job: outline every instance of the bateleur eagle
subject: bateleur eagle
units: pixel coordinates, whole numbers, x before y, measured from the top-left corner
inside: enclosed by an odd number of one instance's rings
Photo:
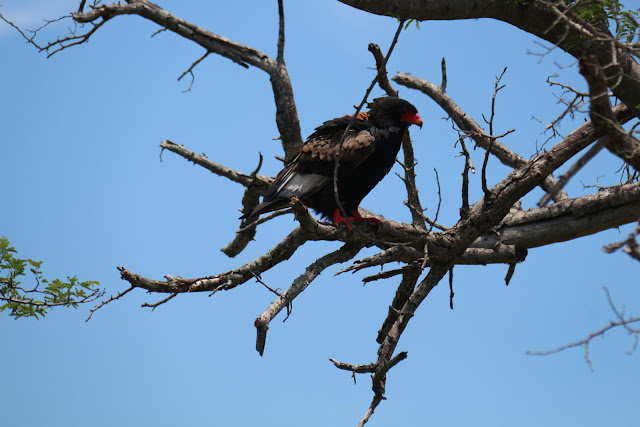
[[[280,171],[266,193],[263,200],[246,218],[288,207],[291,196],[295,196],[306,205],[333,222],[336,226],[343,222],[351,230],[349,223],[342,216],[335,200],[333,178],[336,159],[339,153],[339,165],[337,179],[338,194],[343,208],[352,222],[361,222],[368,220],[380,222],[374,218],[362,218],[358,212],[358,207],[363,198],[377,185],[393,166],[404,134],[409,125],[414,124],[422,127],[422,121],[415,107],[404,99],[385,97],[376,99],[368,105],[371,110],[359,114],[345,137],[340,151],[339,144],[352,117],[348,116],[333,119],[325,122],[311,134],[295,158]]]

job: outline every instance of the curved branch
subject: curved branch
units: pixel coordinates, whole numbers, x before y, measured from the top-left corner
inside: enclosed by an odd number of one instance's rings
[[[262,357],[266,341],[266,335],[269,328],[270,321],[284,308],[290,305],[294,299],[308,287],[314,279],[320,275],[327,267],[350,260],[361,250],[363,246],[347,243],[339,249],[320,258],[307,267],[304,273],[294,280],[291,286],[283,293],[255,320],[254,324],[257,330],[256,349]]]
[[[426,80],[402,72],[392,78],[398,84],[421,91],[432,99],[449,115],[459,128],[475,141],[477,145],[485,149],[491,148],[491,152],[505,165],[514,168],[522,168],[529,161],[513,152],[506,146],[485,133],[483,129],[468,115],[438,86]],[[602,130],[596,127],[589,121],[581,126],[566,137],[564,141],[574,141],[581,144],[589,144],[597,140],[602,134]],[[611,114],[620,123],[627,123],[633,116],[629,109],[622,103],[611,109]],[[542,183],[540,187],[547,191],[554,191],[555,181],[550,174]],[[566,193],[560,191],[554,200],[562,200],[567,198]]]
[[[121,273],[121,278],[129,282],[132,286],[145,289],[151,292],[167,292],[172,293],[195,292],[229,290],[249,280],[280,263],[290,258],[298,248],[308,241],[310,236],[300,228],[296,228],[277,245],[265,254],[251,261],[239,268],[217,275],[194,279],[188,279],[166,275],[166,281],[161,281],[145,278],[122,267],[118,267]]]
[[[122,4],[111,4],[98,6],[86,13],[72,13],[75,22],[82,23],[92,23],[98,21],[92,32],[111,18],[121,15],[137,15],[145,18],[181,36],[198,44],[210,52],[223,56],[244,67],[254,66],[269,74],[276,106],[276,120],[286,160],[292,159],[298,151],[302,144],[301,131],[291,83],[284,60],[280,55],[276,61],[264,53],[216,34],[172,14],[155,4],[146,0],[137,0]],[[280,24],[279,28],[278,47],[279,55],[283,53],[284,47],[284,14],[281,6],[279,8]]]
[[[491,230],[468,244],[468,249],[453,258],[452,264],[477,265],[520,262],[526,254],[524,249],[542,246],[573,239],[640,220],[640,182],[607,189],[593,195],[567,200],[548,207],[510,214],[503,219],[495,231]],[[228,290],[245,282],[289,258],[301,245],[310,240],[340,241],[359,247],[375,245],[386,251],[360,261],[339,273],[397,261],[409,263],[422,258],[425,245],[429,248],[429,256],[424,263],[425,267],[450,259],[449,233],[427,233],[408,224],[391,221],[382,229],[375,231],[373,226],[363,225],[358,233],[349,233],[343,229],[317,222],[309,215],[309,224],[300,216],[302,226],[292,231],[285,239],[264,255],[237,269],[214,276],[188,279],[166,275],[164,281],[148,279],[119,266],[122,278],[134,286],[153,292],[172,293]],[[401,243],[409,246],[393,246]]]
[[[160,143],[160,147],[179,155],[187,160],[204,168],[217,175],[227,178],[232,181],[240,184],[246,187],[250,187],[257,188],[263,191],[267,189],[273,180],[273,178],[261,175],[247,175],[212,161],[205,156],[196,153],[188,149],[182,145],[177,144],[169,140],[165,140]]]
[[[138,0],[123,4],[108,4],[97,6],[87,13],[72,13],[73,20],[79,23],[92,23],[100,19],[107,21],[115,16],[126,15],[137,15],[145,18],[185,38],[193,41],[209,51],[229,59],[246,68],[252,65],[270,74],[274,72],[277,64],[264,53],[216,34],[176,16],[168,12],[156,4],[145,0]]]
[[[518,2],[507,0],[452,0],[448,1],[432,0],[339,0],[340,2],[371,13],[386,16],[393,16],[404,20],[415,19],[419,21],[491,18],[508,23],[537,36],[561,48],[578,59],[587,54],[595,54],[601,64],[608,64],[605,71],[609,86],[617,97],[627,104],[635,116],[640,116],[636,106],[640,105],[640,68],[624,45],[616,41],[605,26],[592,26],[587,30],[595,37],[584,37],[583,25],[571,25],[576,19],[575,13],[569,20],[560,19],[557,7],[564,7],[560,2],[554,3],[537,0]]]
[[[466,219],[460,221],[453,227],[440,235],[429,236],[436,239],[433,243],[442,248],[446,248],[448,254],[437,264],[431,267],[426,277],[418,285],[401,309],[389,314],[395,318],[391,323],[386,334],[378,337],[381,343],[378,351],[377,368],[372,380],[374,395],[368,414],[373,411],[384,395],[386,384],[386,372],[384,368],[391,361],[400,338],[417,309],[431,291],[442,279],[454,264],[454,259],[461,256],[480,235],[486,234],[503,220],[513,205],[522,197],[534,188],[548,175],[585,147],[584,145],[564,140],[549,151],[539,156],[521,168],[514,171],[492,188],[490,192],[495,197],[483,198],[472,206]],[[640,215],[640,210],[635,210],[635,216]]]
[[[423,216],[423,209],[420,201],[416,184],[416,179],[415,166],[417,163],[415,159],[413,147],[409,131],[407,130],[403,136],[402,142],[403,156],[404,163],[401,163],[405,172],[403,181],[407,192],[407,206],[409,207],[412,217],[412,223],[419,228],[426,229],[425,219]],[[374,43],[370,43],[368,49],[374,57],[378,73],[377,77],[378,85],[391,97],[398,97],[398,93],[391,85],[388,79],[385,58],[378,45]]]
[[[607,84],[603,67],[598,62],[596,56],[588,56],[580,60],[580,71],[587,81],[589,88],[591,102],[590,103],[590,114],[591,120],[599,132],[608,134],[602,140],[604,146],[615,155],[619,157],[640,172],[640,142],[624,131],[614,114],[611,107],[607,91]]]

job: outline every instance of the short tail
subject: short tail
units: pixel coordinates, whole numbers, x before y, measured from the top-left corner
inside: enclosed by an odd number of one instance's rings
[[[264,201],[256,206],[248,215],[246,214],[242,215],[239,219],[250,221],[252,218],[256,218],[260,215],[265,213],[272,212],[278,210],[283,209],[289,206],[289,198],[277,198],[279,199],[264,202]]]

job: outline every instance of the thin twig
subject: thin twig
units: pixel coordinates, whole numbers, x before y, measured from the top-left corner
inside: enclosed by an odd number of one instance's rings
[[[91,319],[94,312],[111,302],[117,300],[131,291],[135,288],[135,285],[132,285],[131,287],[115,296],[112,296],[106,300],[103,301],[99,304],[90,310],[90,313],[85,322],[87,322]]]
[[[278,33],[277,52],[277,57],[276,61],[279,63],[283,63],[284,61],[285,31],[285,20],[284,11],[283,0],[278,0],[279,27]]]
[[[563,189],[573,176],[575,176],[582,168],[585,165],[599,153],[604,147],[601,139],[595,144],[582,156],[562,175],[559,177],[554,186],[549,189],[540,200],[537,204],[538,207],[544,207],[554,198],[557,193]]]
[[[334,197],[338,208],[341,214],[349,226],[352,227],[352,225],[348,219],[348,216],[341,203],[338,191],[338,172],[343,143],[356,120],[359,113],[367,101],[368,97],[378,81],[379,73],[377,73],[367,90],[361,102],[357,107],[342,136],[339,145],[338,151],[335,162],[333,174],[333,179]],[[393,51],[403,27],[404,20],[400,20],[399,24],[387,54],[384,59],[382,66],[386,67],[389,58]]]
[[[486,171],[490,154],[492,150],[492,147],[497,137],[493,137],[494,133],[495,102],[498,92],[506,86],[504,85],[500,86],[500,82],[502,78],[507,70],[506,66],[500,75],[496,77],[491,105],[491,112],[490,119],[485,121],[489,126],[489,135],[493,136],[489,140],[489,144],[485,154],[482,168],[481,177],[482,187],[485,197],[489,198],[491,194],[487,186]]]
[[[464,140],[464,136],[460,136],[459,139],[464,157],[465,157],[465,162],[462,174],[462,204],[460,210],[460,219],[466,219],[468,215],[470,207],[469,202],[469,172],[475,173],[475,168],[471,159],[470,154],[466,147]]]
[[[607,325],[591,333],[585,338],[581,340],[567,344],[551,350],[543,351],[527,351],[527,355],[540,356],[544,356],[554,354],[571,348],[580,347],[584,347],[584,357],[585,361],[593,372],[594,367],[590,356],[589,347],[592,340],[597,337],[602,336],[608,331],[614,328],[622,326],[629,334],[634,335],[634,343],[630,352],[632,352],[636,349],[640,332],[640,328],[633,328],[628,325],[633,323],[640,322],[640,316],[636,317],[629,317],[625,318],[623,313],[619,312],[611,298],[608,288],[604,287],[608,302],[610,307],[616,316],[618,320],[613,320]]]
[[[161,300],[155,303],[145,303],[140,307],[149,307],[153,309],[150,311],[153,311],[159,306],[171,300],[179,294],[176,292]]]
[[[187,89],[183,91],[183,93],[190,92],[191,92],[192,87],[195,80],[195,76],[193,72],[193,69],[208,56],[211,52],[207,51],[198,59],[191,64],[191,66],[178,77],[178,81],[181,81],[184,76],[188,74],[192,75],[191,76],[191,81],[188,88]]]

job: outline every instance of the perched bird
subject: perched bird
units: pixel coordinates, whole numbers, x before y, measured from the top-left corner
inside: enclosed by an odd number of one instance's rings
[[[293,195],[306,205],[333,222],[337,226],[343,222],[350,232],[352,228],[342,215],[335,199],[333,179],[336,161],[339,155],[339,167],[337,173],[337,187],[340,201],[351,222],[380,221],[374,218],[363,218],[358,212],[358,207],[363,198],[377,185],[393,166],[404,134],[409,125],[414,124],[422,127],[422,120],[415,107],[404,99],[385,97],[376,99],[368,105],[371,110],[359,114],[345,137],[344,133],[353,116],[346,116],[326,121],[311,134],[295,158],[288,163],[278,174],[266,193],[263,200],[247,217],[248,218],[287,207]],[[342,149],[338,146],[343,138]]]

